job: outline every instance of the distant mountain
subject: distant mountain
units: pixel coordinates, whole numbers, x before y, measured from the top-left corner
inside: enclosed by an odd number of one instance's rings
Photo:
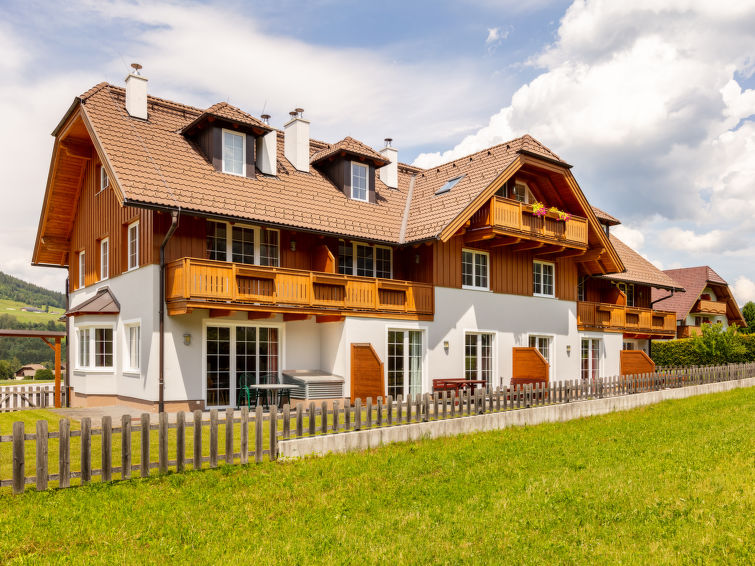
[[[50,290],[27,282],[7,274],[0,272],[0,299],[7,299],[19,302],[45,310],[44,307],[47,305],[60,308],[65,308],[65,297],[63,293]]]

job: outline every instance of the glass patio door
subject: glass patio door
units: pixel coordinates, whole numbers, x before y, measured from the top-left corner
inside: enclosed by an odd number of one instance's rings
[[[395,398],[400,394],[403,398],[408,394],[416,395],[421,393],[422,383],[422,331],[408,330],[388,330],[388,384],[387,393]]]
[[[242,394],[244,385],[277,383],[279,367],[279,332],[277,328],[251,326],[221,327],[209,326],[207,330],[206,371],[206,406],[219,407],[243,404]]]
[[[594,380],[598,378],[600,373],[600,339],[591,339],[583,338],[581,341],[581,377],[585,380],[589,379]]]

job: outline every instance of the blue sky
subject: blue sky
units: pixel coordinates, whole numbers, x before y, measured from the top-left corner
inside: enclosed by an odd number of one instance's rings
[[[151,93],[203,107],[225,99],[258,116],[265,108],[279,127],[292,107],[303,106],[314,136],[331,142],[350,134],[377,148],[385,136],[393,137],[402,161],[428,166],[529,132],[574,165],[576,178],[591,201],[624,221],[617,234],[662,268],[709,264],[733,284],[739,301],[755,299],[755,78],[755,2],[718,3],[690,0],[616,2],[564,1],[351,2],[328,0],[308,2],[148,2],[72,0],[66,3],[37,1],[0,1],[0,73],[0,112],[6,126],[0,134],[0,151],[15,158],[0,161],[4,206],[0,214],[6,237],[0,252],[0,269],[60,289],[64,272],[28,266],[52,147],[50,133],[75,95],[103,79],[121,85],[132,60],[142,62]]]

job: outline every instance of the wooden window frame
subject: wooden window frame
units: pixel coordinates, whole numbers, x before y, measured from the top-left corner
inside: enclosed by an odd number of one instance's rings
[[[104,281],[110,278],[110,256],[111,252],[110,247],[110,241],[109,237],[105,237],[99,240],[99,281]],[[107,248],[107,256],[106,261],[103,261],[103,250]]]
[[[280,229],[262,226],[238,223],[232,223],[224,221],[207,219],[208,223],[224,224],[226,226],[225,247],[226,260],[215,260],[218,261],[225,261],[233,264],[233,227],[253,230],[254,238],[254,252],[253,263],[243,264],[246,265],[254,265],[266,267],[279,267],[281,263],[281,238]],[[278,241],[277,250],[277,265],[261,264],[261,251],[262,239],[261,235],[263,231],[272,232],[276,232]]]
[[[368,243],[356,241],[351,241],[340,239],[338,243],[340,248],[341,244],[350,249],[351,249],[351,256],[352,264],[350,273],[345,273],[341,270],[340,249],[339,250],[339,258],[337,269],[340,274],[364,277],[369,277],[383,279],[387,278],[377,276],[377,249],[384,249],[389,251],[389,255],[390,271],[388,279],[393,279],[394,275],[394,264],[393,248],[389,246]],[[372,276],[358,275],[358,264],[357,259],[359,246],[368,247],[373,248],[372,265]]]
[[[127,247],[127,271],[131,271],[139,268],[140,264],[139,250],[140,242],[140,235],[139,230],[140,224],[139,220],[135,220],[127,225],[126,235]],[[135,230],[134,256],[135,260],[133,266],[131,263],[132,251],[131,230]]]
[[[221,172],[223,173],[241,177],[246,177],[246,150],[247,152],[246,145],[247,143],[246,134],[223,128],[221,132]],[[227,170],[224,149],[226,144],[225,139],[225,134],[227,133],[231,135],[240,137],[242,140],[242,157],[241,161],[242,165],[242,169],[241,173]]]
[[[490,275],[491,271],[490,258],[490,253],[486,251],[466,248],[462,248],[461,267],[462,285],[462,289],[484,291],[490,291]],[[477,280],[477,263],[475,259],[477,255],[486,256],[486,271],[485,276],[486,286],[479,286],[473,283]],[[473,255],[472,266],[472,277],[473,285],[468,285],[464,284],[464,253],[469,253]]]
[[[555,298],[556,288],[556,264],[553,262],[538,260],[533,260],[533,296],[544,298]],[[537,290],[535,283],[535,265],[550,266],[552,270],[552,293],[549,294],[542,291],[545,287],[544,282],[544,274],[541,270],[541,291]]]
[[[350,161],[350,199],[362,202],[369,202],[370,196],[370,190],[369,165],[354,161]],[[355,178],[354,171],[354,166],[365,169],[365,198],[363,199],[355,196],[354,178]]]
[[[85,250],[78,251],[78,289],[83,289],[86,285],[86,254]]]

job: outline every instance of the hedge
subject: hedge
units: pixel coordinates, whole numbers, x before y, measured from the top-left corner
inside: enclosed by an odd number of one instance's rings
[[[722,357],[714,357],[700,345],[704,337],[682,339],[666,341],[652,341],[651,357],[658,367],[678,366],[702,366],[723,363],[747,363],[755,361],[755,334],[736,334],[734,338],[735,344],[741,345],[740,352]]]

